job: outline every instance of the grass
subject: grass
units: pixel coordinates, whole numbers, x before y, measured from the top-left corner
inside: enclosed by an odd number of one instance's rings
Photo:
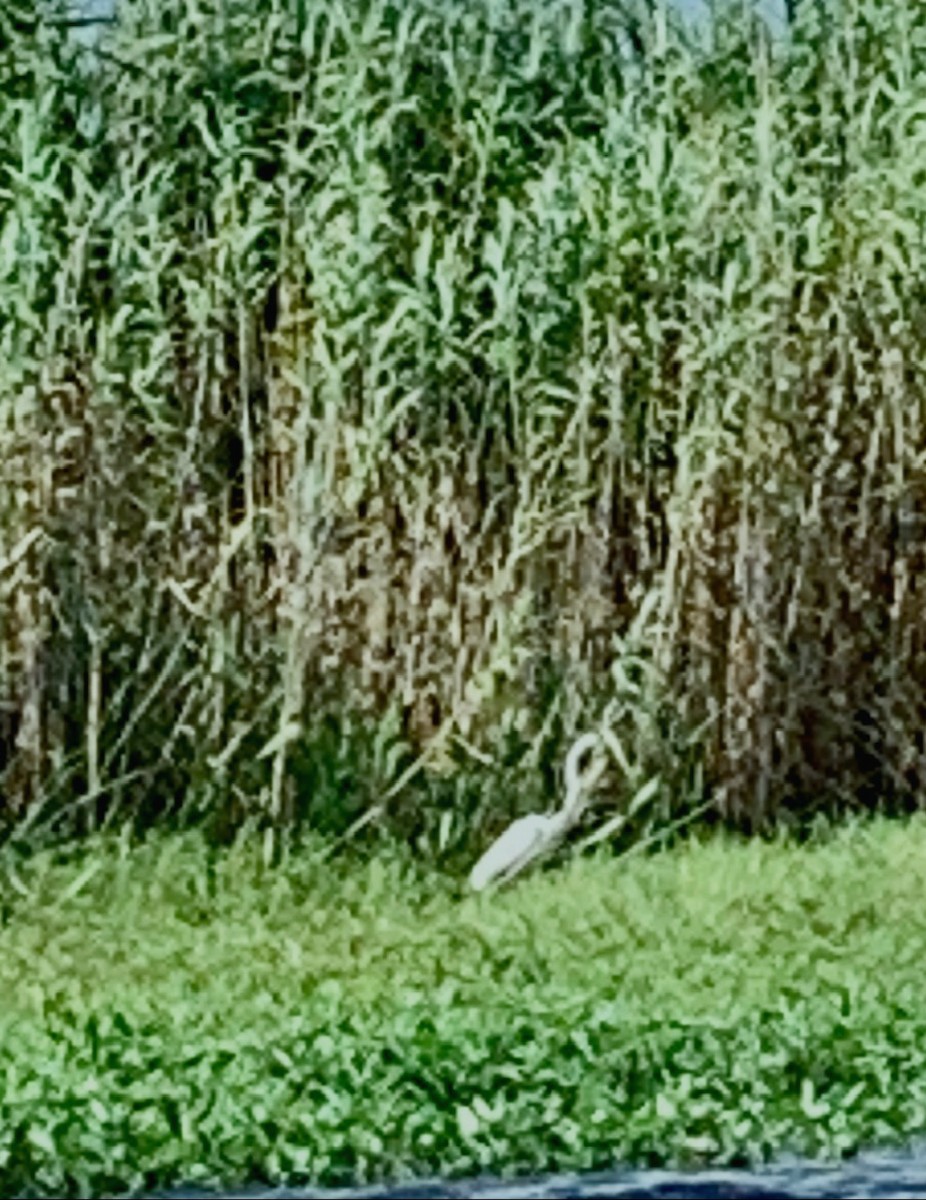
[[[457,883],[396,850],[333,860],[311,842],[269,874],[252,844],[216,852],[196,836],[156,838],[133,848],[112,840],[5,864],[5,922],[0,933],[0,1055],[5,1081],[0,1107],[0,1192],[86,1196],[188,1181],[220,1185],[282,1178],[328,1184],[436,1173],[521,1172],[652,1163],[727,1163],[759,1160],[784,1150],[836,1156],[873,1142],[899,1141],[926,1128],[926,994],[921,986],[926,927],[919,886],[926,863],[926,819],[858,823],[811,844],[695,839],[648,859],[579,858],[488,899],[461,895]]]

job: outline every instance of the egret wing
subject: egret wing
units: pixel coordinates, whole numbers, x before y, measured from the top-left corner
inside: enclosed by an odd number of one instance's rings
[[[514,821],[487,850],[474,866],[469,877],[470,888],[479,892],[499,877],[509,878],[545,849],[549,843],[554,822],[547,816],[532,814]]]

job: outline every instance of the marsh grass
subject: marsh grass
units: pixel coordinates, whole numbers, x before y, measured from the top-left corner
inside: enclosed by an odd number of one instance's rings
[[[207,819],[220,839],[251,822],[273,835],[302,822],[335,834],[379,824],[439,855],[488,836],[524,804],[547,806],[570,737],[603,722],[624,747],[597,805],[602,820],[649,786],[652,802],[621,836],[639,836],[710,798],[718,814],[750,829],[863,807],[910,808],[923,793],[923,668],[917,578],[922,572],[923,9],[913,2],[803,5],[787,40],[776,45],[735,5],[700,40],[674,26],[666,10],[555,0],[225,2],[125,0],[92,73],[56,24],[28,21],[29,4],[4,5],[0,124],[0,751],[4,825],[23,836]]]
[[[342,1184],[417,1176],[612,1168],[622,1165],[755,1162],[788,1151],[838,1157],[864,1145],[902,1141],[926,1126],[926,1010],[921,983],[926,934],[921,897],[926,831],[920,816],[899,822],[859,821],[808,844],[723,837],[691,839],[664,855],[617,862],[609,855],[575,860],[566,870],[541,873],[491,900],[459,895],[458,885],[405,846],[368,860],[331,860],[323,838],[269,870],[252,839],[219,851],[199,834],[152,836],[142,847],[96,836],[81,847],[2,857],[5,912],[0,934],[0,1053],[6,1082],[0,1102],[0,1189],[4,1194],[89,1196],[199,1182],[225,1188],[252,1180]]]

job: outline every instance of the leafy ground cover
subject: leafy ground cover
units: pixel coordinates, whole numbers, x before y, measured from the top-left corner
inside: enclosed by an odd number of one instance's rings
[[[585,858],[479,899],[395,849],[368,859],[331,857],[322,843],[307,844],[270,872],[251,843],[216,851],[196,836],[162,836],[135,847],[112,839],[16,861],[5,851],[0,956],[0,1061],[0,1193],[7,1195],[98,1195],[191,1182],[217,1185],[264,1180],[333,1184],[417,1175],[605,1168],[618,1163],[737,1163],[789,1150],[836,1156],[868,1143],[898,1141],[926,1127],[926,993],[921,982],[926,932],[921,883],[926,855],[926,819],[858,823],[810,844],[697,838],[648,859]]]

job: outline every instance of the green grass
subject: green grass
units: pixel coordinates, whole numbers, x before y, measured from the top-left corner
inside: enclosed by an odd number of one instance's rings
[[[396,850],[364,861],[325,857],[322,845],[307,847],[271,873],[254,847],[211,851],[196,837],[158,839],[133,849],[101,842],[56,860],[48,853],[6,868],[0,951],[0,1053],[4,1082],[0,1111],[0,1194],[91,1195],[189,1180],[215,1184],[284,1178],[329,1184],[419,1174],[609,1167],[617,1163],[754,1161],[784,1150],[832,1155],[926,1129],[926,992],[922,980],[926,933],[921,883],[926,865],[926,820],[857,824],[813,845],[712,840],[633,860],[587,859],[527,879],[507,892],[477,900]]]

